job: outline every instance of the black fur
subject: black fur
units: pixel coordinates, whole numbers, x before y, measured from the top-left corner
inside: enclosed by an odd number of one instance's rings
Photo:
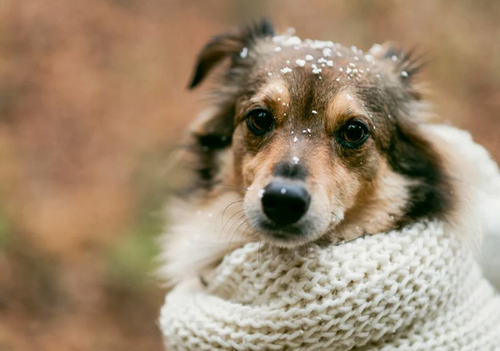
[[[423,218],[443,218],[450,212],[453,202],[450,183],[438,155],[429,143],[418,132],[414,121],[409,120],[412,112],[404,110],[412,100],[419,100],[421,96],[411,83],[412,78],[422,66],[420,58],[389,45],[380,56],[393,62],[392,56],[397,56],[392,73],[399,75],[401,84],[397,86],[385,87],[378,82],[357,91],[374,114],[393,115],[392,119],[381,119],[390,132],[377,141],[380,149],[387,157],[390,167],[396,172],[416,182],[409,190],[410,200],[398,225],[402,226]],[[210,189],[214,186],[214,176],[218,173],[216,158],[217,152],[230,146],[232,141],[234,110],[237,89],[252,61],[240,58],[240,52],[245,47],[250,51],[257,40],[275,35],[270,21],[263,19],[237,30],[214,37],[201,51],[190,86],[192,88],[198,85],[215,66],[225,58],[231,58],[230,68],[225,72],[223,85],[235,87],[235,92],[215,96],[220,108],[219,114],[207,123],[203,132],[195,135],[195,152],[201,156],[198,170],[201,188]],[[274,170],[274,175],[298,179],[306,179],[307,169],[285,162],[277,165]],[[311,109],[310,105],[314,96],[314,87],[310,87],[306,93],[304,110]],[[408,74],[401,75],[402,70]]]
[[[396,86],[380,84],[375,84],[358,91],[368,107],[373,113],[382,115],[378,122],[386,124],[385,129],[390,132],[378,134],[377,145],[386,156],[392,170],[416,182],[409,188],[410,198],[403,215],[397,224],[402,226],[424,218],[434,219],[435,218],[444,219],[453,207],[452,188],[448,177],[442,166],[443,162],[430,143],[421,135],[417,125],[420,121],[413,120],[415,111],[411,111],[411,102],[422,100],[421,94],[411,83],[411,79],[419,70],[422,66],[422,61],[418,56],[415,60],[411,52],[405,54],[402,50],[390,45],[381,57],[392,61],[394,54],[397,58],[394,69],[402,84]],[[400,75],[400,71],[405,71],[409,74],[405,77]]]
[[[234,129],[233,122],[235,111],[234,103],[231,99],[227,103],[221,104],[217,116],[209,121],[207,123],[204,127],[204,131],[194,136],[199,146],[206,150],[218,150],[223,149],[231,145],[233,131]]]
[[[404,51],[403,49],[396,46],[388,46],[381,57],[385,59],[392,60],[393,55],[397,57],[395,68],[400,71],[405,71],[408,76],[401,76],[401,79],[404,81],[411,77],[415,75],[423,68],[424,64],[421,56],[416,56],[414,51]]]
[[[451,186],[445,172],[442,167],[442,162],[437,154],[429,143],[414,131],[404,131],[397,125],[392,136],[390,147],[387,151],[388,160],[391,167],[394,171],[416,181],[416,184],[410,187],[410,199],[404,212],[404,216],[400,219],[398,225],[403,226],[411,222],[424,218],[435,219],[433,218],[443,219],[450,210],[452,206],[452,197]]]

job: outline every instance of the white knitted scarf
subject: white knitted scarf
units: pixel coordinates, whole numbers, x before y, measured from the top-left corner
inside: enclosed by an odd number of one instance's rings
[[[270,247],[263,248],[257,243],[251,243],[227,255],[207,288],[193,280],[180,283],[167,297],[161,312],[160,323],[168,350],[326,350],[331,351],[360,350],[422,350],[500,350],[500,297],[485,278],[473,252],[467,248],[450,227],[438,222],[416,224],[403,230],[363,237],[343,244],[324,247],[313,245],[297,252]],[[484,175],[483,181],[489,192],[495,194],[497,210],[500,203],[500,180],[497,167],[481,147],[473,143],[468,134],[449,127],[436,127],[437,133],[444,139],[454,143],[463,156],[478,163],[477,167]],[[488,203],[491,212],[492,201]]]

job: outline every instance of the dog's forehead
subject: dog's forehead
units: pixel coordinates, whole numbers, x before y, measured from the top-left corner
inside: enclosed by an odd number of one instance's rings
[[[369,63],[375,63],[375,57],[370,53],[365,53],[353,45],[349,48],[337,43],[326,41],[313,40],[307,39],[300,42],[293,40],[289,37],[282,39],[282,37],[275,37],[270,40],[267,40],[262,49],[266,51],[272,51],[275,57],[292,56],[296,59],[293,63],[303,67],[324,64],[329,67],[336,62],[348,60],[352,61],[356,61],[360,64]]]
[[[307,40],[302,41],[297,37],[274,37],[260,43],[256,48],[256,63],[249,80],[255,82],[254,87],[258,90],[266,89],[267,85],[280,81],[293,97],[297,97],[314,92],[316,97],[325,100],[331,99],[337,91],[341,91],[345,88],[353,88],[364,85],[373,85],[381,76],[382,66],[375,55],[378,48],[376,45],[366,53],[355,47],[345,47],[339,44],[327,41]]]
[[[278,41],[274,40],[265,42],[258,49],[261,59],[257,63],[266,66],[269,75],[290,73],[295,70],[314,75],[319,79],[323,76],[332,73],[342,79],[358,81],[369,75],[371,71],[380,68],[376,58],[373,53],[380,47],[376,45],[366,53],[354,46],[348,48],[336,43],[330,42],[311,40],[306,40],[296,45],[289,45],[290,40]],[[279,68],[279,72],[275,71]]]

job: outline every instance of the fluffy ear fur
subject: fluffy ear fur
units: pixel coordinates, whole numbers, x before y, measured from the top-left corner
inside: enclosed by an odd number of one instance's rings
[[[189,88],[193,88],[197,86],[215,66],[227,57],[231,57],[233,65],[237,64],[238,58],[245,58],[248,53],[248,51],[258,38],[270,37],[274,35],[273,25],[266,19],[264,18],[259,21],[243,27],[238,28],[230,32],[216,36],[209,42],[205,46],[199,54],[196,66]]]
[[[385,61],[390,68],[393,74],[394,74],[408,87],[408,91],[415,100],[421,100],[422,96],[421,87],[414,84],[413,79],[418,73],[424,65],[425,63],[420,55],[416,55],[414,50],[405,51],[393,43],[388,42],[381,45],[375,44],[370,50],[370,54],[379,60]]]

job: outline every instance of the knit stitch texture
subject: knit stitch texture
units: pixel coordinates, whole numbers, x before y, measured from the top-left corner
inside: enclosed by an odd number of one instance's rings
[[[168,350],[312,350],[344,351],[348,350],[371,351],[477,350],[481,351],[500,350],[500,297],[483,275],[474,253],[466,247],[449,226],[439,222],[422,222],[400,230],[359,238],[350,242],[324,247],[313,245],[298,251],[292,251],[250,243],[226,256],[208,287],[204,288],[196,281],[183,281],[168,295],[161,311],[160,323]],[[447,127],[441,131],[460,148],[465,148],[464,156],[481,163],[485,185],[494,184],[497,192],[500,187],[498,170],[485,151],[467,138],[468,134]]]

